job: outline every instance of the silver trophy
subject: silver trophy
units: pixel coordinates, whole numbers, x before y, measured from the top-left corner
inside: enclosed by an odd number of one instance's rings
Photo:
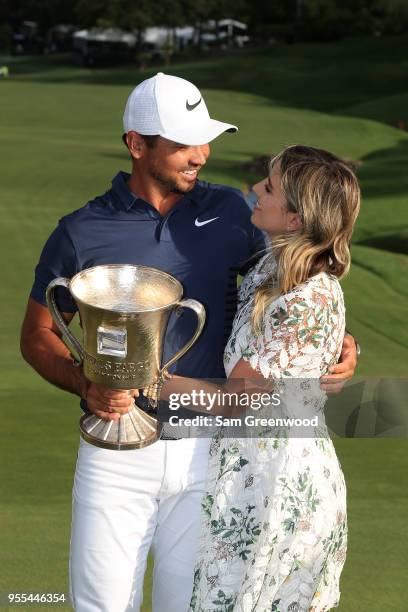
[[[113,264],[93,267],[78,273],[72,279],[56,278],[47,286],[46,299],[51,315],[78,365],[82,365],[84,374],[89,381],[102,384],[112,389],[143,389],[154,407],[156,404],[167,369],[189,350],[201,333],[205,320],[205,310],[201,303],[192,299],[182,300],[182,285],[171,275],[155,268],[136,265]],[[80,433],[85,440],[96,446],[118,450],[141,448],[150,445],[160,437],[161,425],[157,419],[135,406],[126,414],[121,416],[119,420],[106,421],[93,414],[86,414],[80,418]],[[180,350],[163,365],[161,365],[164,338],[169,317],[174,310],[178,315],[183,308],[190,308],[196,313],[198,321],[194,335]],[[78,307],[83,334],[83,346],[69,330],[56,306],[54,293],[57,286],[64,286],[69,290]]]

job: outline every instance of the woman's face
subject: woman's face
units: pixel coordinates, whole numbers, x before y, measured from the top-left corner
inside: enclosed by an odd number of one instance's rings
[[[287,201],[281,187],[280,163],[278,161],[273,167],[269,176],[253,186],[253,191],[258,195],[258,202],[254,205],[251,220],[256,227],[264,231],[271,237],[287,232],[296,231],[300,228],[300,223],[298,214],[293,212],[289,212],[287,208]]]

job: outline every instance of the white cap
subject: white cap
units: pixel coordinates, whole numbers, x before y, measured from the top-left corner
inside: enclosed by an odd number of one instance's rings
[[[225,131],[234,132],[238,130],[236,126],[218,121],[210,118],[206,105],[198,88],[188,81],[184,79],[162,73],[159,73],[153,77],[142,82],[134,89],[128,98],[123,118],[124,132],[134,131],[144,135],[159,135],[169,140],[186,145],[202,145],[211,141]]]

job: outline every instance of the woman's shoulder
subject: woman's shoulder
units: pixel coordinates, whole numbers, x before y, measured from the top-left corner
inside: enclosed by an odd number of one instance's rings
[[[268,253],[263,254],[254,266],[248,270],[240,286],[239,295],[240,302],[253,294],[259,285],[261,285],[265,278],[276,274],[277,268],[276,260],[269,251]]]
[[[292,289],[291,291],[281,295],[269,305],[271,310],[286,310],[291,309],[314,310],[324,308],[336,312],[344,309],[343,293],[338,279],[334,276],[326,272],[320,272]]]
[[[299,286],[299,291],[303,292],[306,294],[316,294],[324,296],[342,295],[342,291],[341,286],[337,277],[327,272],[321,272],[311,277]]]

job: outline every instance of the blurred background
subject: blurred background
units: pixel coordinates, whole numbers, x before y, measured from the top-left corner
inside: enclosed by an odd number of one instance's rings
[[[381,383],[408,379],[408,132],[408,2],[404,0],[286,0],[251,2],[247,0],[80,0],[0,0],[0,185],[3,312],[0,322],[1,338],[2,473],[0,507],[2,525],[0,592],[66,592],[72,484],[77,449],[79,408],[76,398],[47,385],[23,361],[19,352],[19,330],[41,248],[60,217],[108,189],[116,171],[130,169],[127,153],[121,141],[123,108],[130,91],[139,82],[161,70],[193,81],[203,92],[212,116],[239,125],[239,134],[221,136],[212,144],[212,156],[201,175],[205,180],[232,185],[245,191],[265,173],[265,160],[287,144],[300,143],[324,147],[354,163],[362,187],[363,202],[352,245],[353,267],[343,284],[347,308],[347,324],[362,346],[356,381],[360,381],[359,403]],[[408,556],[406,521],[408,489],[408,446],[404,431],[395,439],[386,435],[368,436],[366,429],[357,438],[335,440],[348,485],[350,535],[349,552],[343,576],[340,612],[406,611],[405,585]],[[143,611],[150,611],[150,560]],[[399,393],[399,405],[406,409],[407,395]]]

